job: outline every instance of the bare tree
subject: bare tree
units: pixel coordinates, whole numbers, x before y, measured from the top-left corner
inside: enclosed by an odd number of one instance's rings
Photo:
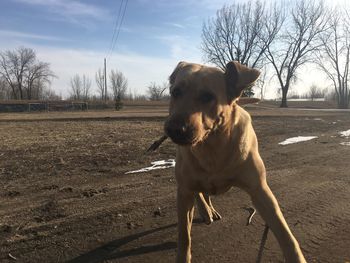
[[[126,78],[122,72],[117,70],[111,70],[110,74],[109,76],[112,90],[114,99],[115,101],[115,106],[118,111],[122,106],[121,100],[123,99],[127,90],[128,82]]]
[[[30,88],[27,89],[27,91],[28,97],[30,93],[30,98],[33,99],[42,99],[43,96],[44,98],[44,94],[48,88],[49,89],[51,88],[47,87],[45,81],[44,81],[39,78],[35,79],[34,79],[30,85]],[[31,90],[29,92],[28,89],[30,89]]]
[[[280,8],[276,5],[272,6],[267,12],[265,2],[257,1],[249,1],[246,3],[236,3],[230,6],[225,6],[221,9],[217,11],[216,18],[210,19],[203,25],[202,32],[202,43],[201,47],[205,57],[205,60],[214,64],[223,69],[228,62],[234,60],[248,66],[261,68],[263,66],[264,52],[274,40],[281,27],[283,20],[283,16]]]
[[[309,0],[297,0],[291,10],[291,18],[286,20],[284,24],[283,32],[280,36],[278,41],[273,45],[268,46],[265,53],[268,59],[271,63],[277,76],[280,87],[282,91],[282,98],[281,107],[287,107],[287,95],[292,82],[296,80],[298,68],[299,69],[308,62],[314,61],[314,57],[312,55],[323,45],[317,41],[321,34],[325,31],[327,18],[323,1]]]
[[[8,93],[8,86],[6,80],[2,77],[0,77],[0,100],[2,100],[7,99]]]
[[[33,49],[21,47],[13,51],[8,50],[0,53],[0,75],[7,83],[11,90],[11,97],[15,99],[33,99],[33,91],[38,95],[38,91],[34,91],[35,87],[34,83],[40,79],[42,85],[49,84],[51,79],[55,76],[51,70],[48,63],[41,62],[37,60],[35,51]]]
[[[0,60],[1,58],[0,66],[0,70],[1,74],[6,80],[10,87],[11,87],[14,99],[24,99],[23,85],[25,72],[30,65],[30,64],[34,63],[35,59],[35,53],[32,49],[24,48],[20,48],[15,51],[8,50],[0,53]]]
[[[42,93],[40,99],[45,100],[62,100],[62,96],[61,95],[57,95],[55,91],[54,91],[50,88],[46,88]]]
[[[255,68],[262,68],[265,63],[265,53],[267,49],[275,40],[283,24],[285,17],[281,5],[276,4],[266,7],[266,3],[258,0],[253,1],[251,0],[245,3],[236,3],[230,6],[225,6],[221,9],[217,11],[216,18],[210,19],[203,25],[202,32],[202,43],[201,47],[206,61],[214,64],[223,69],[228,62],[233,60],[238,61],[242,64]],[[254,95],[252,88],[245,90],[243,95],[250,96]]]
[[[124,99],[131,101],[135,100],[134,99],[134,96],[130,88],[126,91],[126,93]]]
[[[349,21],[350,17],[349,13],[343,10],[334,10],[331,17],[328,21],[329,28],[325,34],[321,38],[322,48],[319,50],[317,63],[323,72],[325,72],[327,76],[332,82],[334,88],[336,100],[339,108],[349,108],[350,98],[349,80],[350,54],[350,23]]]
[[[266,67],[262,72],[255,84],[255,85],[259,90],[260,95],[260,99],[263,100],[265,96],[266,88],[266,82],[267,72]]]
[[[166,83],[161,84],[163,85],[159,85],[154,82],[153,82],[147,87],[147,91],[149,99],[152,100],[158,101],[162,99],[164,97],[163,95],[164,91],[168,88],[168,84]]]
[[[81,76],[78,74],[77,74],[73,76],[70,81],[70,85],[71,91],[70,90],[71,96],[71,98],[75,100],[85,100],[85,101],[90,99],[91,84],[91,80],[84,74]]]
[[[315,99],[320,98],[324,98],[325,96],[325,90],[323,90],[315,84],[312,84],[309,89],[309,91],[307,95],[309,95],[306,97],[308,97],[313,101]]]
[[[77,74],[70,79],[70,84],[71,92],[70,90],[71,96],[71,98],[74,100],[80,100],[83,98],[83,94],[82,81],[79,75]]]
[[[90,78],[89,78],[84,74],[82,77],[82,82],[81,80],[82,86],[82,99],[86,101],[87,99],[88,101],[90,97],[91,87],[91,82]]]
[[[102,69],[100,67],[97,72],[95,74],[95,80],[98,90],[99,95],[101,96],[101,100],[103,100],[105,97],[105,93],[104,78],[104,74]]]
[[[50,84],[51,82],[51,78],[55,76],[49,67],[49,63],[42,62],[38,62],[28,67],[26,74],[25,72],[25,76],[27,83],[26,87],[25,88],[27,95],[27,99],[32,99],[34,94],[34,99],[38,99],[40,95],[45,87],[45,84]]]

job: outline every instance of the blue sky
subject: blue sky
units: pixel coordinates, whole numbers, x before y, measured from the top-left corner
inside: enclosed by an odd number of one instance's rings
[[[197,62],[203,62],[200,48],[202,24],[226,3],[232,3],[232,1],[220,0],[178,0],[174,1],[166,0],[123,0],[124,6],[127,1],[127,7],[124,19],[115,48],[109,53],[116,19],[122,0],[0,0],[0,50],[8,49],[12,50],[20,46],[33,48],[37,52],[38,58],[51,64],[51,68],[58,77],[52,81],[52,88],[64,96],[69,95],[69,80],[75,74],[87,74],[91,79],[95,88],[94,75],[98,68],[103,66],[103,58],[107,56],[107,62],[108,70],[115,69],[121,70],[128,79],[131,92],[145,93],[148,84],[154,81],[160,83],[165,82],[178,61],[183,60]],[[309,78],[299,85],[311,85],[313,72],[308,72]],[[276,94],[274,89],[271,93]],[[236,0],[242,2],[247,0]]]
[[[214,14],[225,2],[205,0],[199,1],[190,0],[170,1],[135,0],[123,1],[122,11],[127,1],[126,12],[115,48],[110,52],[116,17],[118,16],[122,0],[108,0],[102,1],[88,0],[1,0],[0,17],[0,50],[11,49],[21,46],[30,47],[34,49],[41,60],[49,62],[58,79],[54,79],[51,87],[64,95],[68,94],[70,77],[75,74],[88,74],[93,81],[95,71],[103,65],[103,58],[107,56],[108,69],[118,69],[124,72],[129,81],[131,92],[144,93],[148,84],[153,81],[160,83],[166,81],[169,74],[179,60],[184,60],[200,62],[202,55],[199,48],[202,22]]]
[[[104,51],[109,48],[115,23],[122,0],[112,1],[72,0],[11,0],[1,2],[1,15],[0,20],[1,30],[27,34],[27,38],[34,44],[62,47]],[[152,55],[164,57],[168,56],[166,48],[169,44],[168,40],[177,38],[200,37],[196,34],[200,31],[203,18],[212,15],[218,5],[204,5],[189,1],[177,1],[173,3],[169,1],[129,0],[118,42],[118,50],[126,52],[130,51],[147,55]],[[196,14],[193,10],[197,10],[200,16]],[[124,0],[122,10],[127,0]]]

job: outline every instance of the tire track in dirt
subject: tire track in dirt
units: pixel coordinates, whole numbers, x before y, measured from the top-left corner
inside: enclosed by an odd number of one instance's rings
[[[304,211],[298,213],[299,220],[303,222],[301,225],[301,230],[307,234],[307,239],[305,240],[304,249],[312,254],[316,255],[320,245],[328,240],[336,233],[342,232],[343,235],[347,228],[347,222],[350,215],[349,205],[348,201],[350,197],[347,193],[347,189],[343,182],[337,181],[329,181],[327,182],[323,182],[318,185],[314,186],[309,190],[306,193],[305,203],[303,205]],[[334,202],[334,197],[338,200],[335,204]]]
[[[302,181],[291,180],[298,170],[290,174],[288,182],[283,182],[284,185],[279,186],[277,193],[288,198],[287,202],[288,206],[284,213],[288,220],[291,228],[297,237],[307,258],[313,262],[343,262],[349,258],[349,254],[345,256],[344,251],[347,251],[346,243],[342,242],[337,245],[341,252],[337,254],[331,259],[329,258],[330,248],[326,245],[336,237],[341,240],[346,239],[350,234],[349,223],[350,225],[350,192],[348,186],[348,182],[342,180],[329,178],[329,180],[314,181],[310,182],[310,177]],[[325,254],[324,247],[328,247],[327,257],[322,256]],[[285,201],[282,197],[282,204]],[[294,190],[298,187],[298,191]]]

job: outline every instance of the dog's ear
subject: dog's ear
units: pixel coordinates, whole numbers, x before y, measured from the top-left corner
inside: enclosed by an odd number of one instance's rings
[[[176,76],[181,68],[183,68],[186,64],[187,66],[187,63],[183,61],[180,61],[177,65],[173,72],[172,73],[169,78],[169,81],[170,85],[174,84],[176,77]]]
[[[229,103],[236,98],[240,97],[244,89],[249,87],[253,85],[260,75],[260,71],[256,69],[250,68],[241,64],[236,61],[232,61],[227,63],[226,67],[225,76],[227,92]]]

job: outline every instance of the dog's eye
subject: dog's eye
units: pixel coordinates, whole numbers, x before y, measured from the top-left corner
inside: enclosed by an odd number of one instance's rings
[[[175,99],[180,97],[182,95],[182,91],[178,88],[173,89],[171,92],[170,91],[171,97]]]
[[[215,97],[212,93],[208,92],[204,92],[206,93],[202,93],[199,97],[200,102],[204,103],[208,103],[213,101],[214,99],[215,101]]]

